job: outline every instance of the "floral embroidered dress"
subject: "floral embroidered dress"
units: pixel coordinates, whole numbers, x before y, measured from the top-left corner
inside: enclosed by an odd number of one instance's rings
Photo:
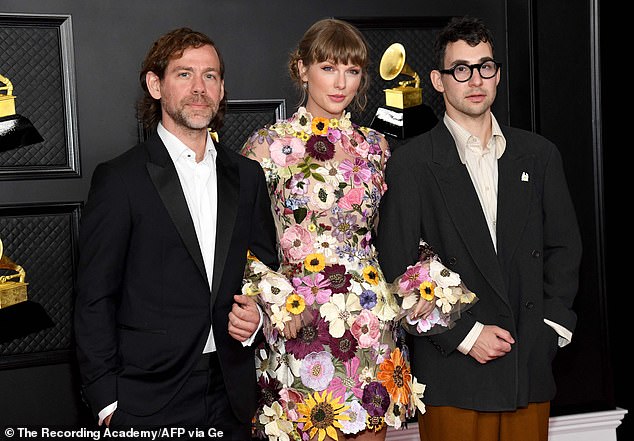
[[[320,441],[327,435],[336,440],[335,427],[348,435],[368,429],[379,431],[385,424],[398,428],[419,409],[424,412],[422,399],[424,388],[411,374],[407,350],[403,343],[403,329],[398,322],[422,295],[429,299],[436,297],[437,308],[429,319],[408,323],[413,332],[430,332],[449,326],[456,312],[475,300],[475,296],[462,285],[458,275],[449,271],[436,258],[426,255],[392,286],[387,284],[380,270],[371,237],[381,197],[386,190],[383,171],[389,153],[386,140],[378,132],[352,124],[347,113],[339,120],[314,117],[301,107],[291,118],[256,131],[244,145],[242,153],[259,161],[264,170],[269,188],[282,256],[280,270],[274,271],[258,261],[256,256],[249,256],[243,293],[254,296],[265,311],[264,333],[268,344],[257,350],[257,373],[261,392],[256,427],[271,440],[299,439],[317,435]],[[303,323],[296,338],[286,339],[283,334],[284,325],[298,315]]]

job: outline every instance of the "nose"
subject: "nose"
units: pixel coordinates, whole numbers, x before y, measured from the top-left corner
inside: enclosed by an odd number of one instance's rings
[[[345,72],[338,71],[336,74],[335,81],[335,88],[341,90],[345,89],[346,85],[346,79]]]
[[[472,71],[472,75],[470,79],[469,78],[469,83],[474,85],[477,86],[481,85],[483,82],[483,78],[481,77],[479,69],[473,67]]]
[[[205,83],[203,77],[198,75],[194,75],[193,78],[192,88],[192,92],[195,94],[204,94],[206,91]]]

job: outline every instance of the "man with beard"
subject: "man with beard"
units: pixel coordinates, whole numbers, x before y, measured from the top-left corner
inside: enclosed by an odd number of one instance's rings
[[[212,426],[223,431],[226,439],[244,440],[250,438],[250,424],[256,405],[255,367],[253,349],[249,347],[260,326],[260,314],[253,300],[239,294],[248,250],[269,266],[277,267],[274,226],[264,176],[259,164],[213,142],[209,131],[220,128],[226,106],[223,61],[213,42],[205,35],[182,27],[159,38],[148,52],[139,78],[145,94],[139,104],[139,113],[150,134],[147,140],[96,168],[81,222],[75,317],[77,351],[84,395],[98,420],[111,428]]]

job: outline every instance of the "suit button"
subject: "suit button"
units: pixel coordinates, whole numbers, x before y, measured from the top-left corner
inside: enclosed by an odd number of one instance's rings
[[[450,257],[447,262],[449,266],[452,266],[456,264],[457,260],[455,257]]]
[[[533,250],[531,253],[532,257],[537,258],[539,258],[541,256],[541,252],[537,250]]]
[[[525,303],[525,307],[528,309],[533,309],[534,307],[534,303],[530,301],[528,301]]]

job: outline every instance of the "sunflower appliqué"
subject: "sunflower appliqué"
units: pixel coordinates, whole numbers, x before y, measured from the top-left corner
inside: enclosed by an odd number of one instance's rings
[[[334,440],[338,440],[336,429],[343,429],[342,421],[350,420],[350,417],[344,413],[350,407],[340,402],[340,397],[332,398],[332,392],[323,391],[322,393],[316,392],[308,396],[305,402],[297,405],[300,415],[298,422],[304,424],[303,431],[308,433],[311,438],[318,434],[318,441],[323,441],[327,435]]]

